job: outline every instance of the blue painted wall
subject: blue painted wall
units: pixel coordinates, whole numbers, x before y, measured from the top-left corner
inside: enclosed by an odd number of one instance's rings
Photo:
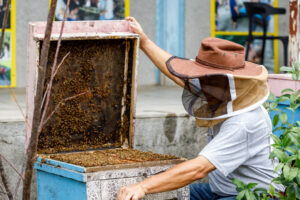
[[[185,0],[156,0],[156,44],[168,52],[172,54],[180,57],[184,57],[184,18]],[[160,73],[157,69],[156,74],[156,82],[158,85],[160,81],[160,77],[159,75]]]

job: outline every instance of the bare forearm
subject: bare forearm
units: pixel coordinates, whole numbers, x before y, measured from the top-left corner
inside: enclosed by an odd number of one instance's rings
[[[235,6],[234,9],[236,12],[238,16],[239,14],[239,10],[237,6]]]
[[[162,192],[177,189],[189,184],[196,180],[203,178],[211,171],[215,169],[213,165],[203,157],[199,157],[192,160],[187,161],[176,166],[164,172],[146,179],[138,184],[144,188],[146,194]]]
[[[182,87],[184,87],[184,82],[179,78],[170,73],[166,65],[166,62],[172,55],[162,49],[155,44],[154,42],[147,38],[141,44],[141,48],[142,50],[150,59],[157,67],[160,71],[177,84]]]
[[[179,78],[171,74],[167,68],[166,63],[166,62],[172,55],[163,50],[150,40],[144,32],[140,24],[132,17],[128,17],[126,18],[130,23],[130,28],[132,32],[138,34],[140,37],[140,47],[143,51],[158,68],[159,70],[169,78],[182,87],[184,87],[184,82]]]

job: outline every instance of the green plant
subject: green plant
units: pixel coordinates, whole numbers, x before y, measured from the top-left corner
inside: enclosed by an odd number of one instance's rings
[[[279,137],[273,134],[271,136],[274,142],[272,151],[270,155],[270,159],[279,159],[279,164],[275,167],[275,171],[279,176],[271,182],[277,184],[281,184],[286,187],[285,195],[277,193],[271,183],[269,190],[262,188],[255,188],[256,183],[250,183],[246,185],[239,180],[233,179],[233,183],[237,186],[238,195],[236,200],[261,200],[272,199],[293,200],[300,199],[300,122],[295,119],[296,110],[300,105],[300,90],[294,91],[293,89],[287,88],[282,91],[282,95],[277,98],[272,94],[270,95],[267,107],[269,111],[275,113],[272,121],[274,128],[273,133],[281,133]],[[300,78],[300,63],[296,62],[293,67],[281,67],[280,71],[286,72],[292,75],[292,79],[296,81]],[[287,103],[286,107],[279,107],[279,103]],[[287,116],[292,116],[290,120]],[[292,114],[288,115],[288,113]]]

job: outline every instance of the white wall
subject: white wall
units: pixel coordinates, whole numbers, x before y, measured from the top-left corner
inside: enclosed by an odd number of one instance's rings
[[[17,88],[24,88],[26,85],[26,75],[27,55],[27,39],[28,23],[31,21],[46,21],[48,13],[49,1],[47,0],[16,0],[16,57],[16,68]]]
[[[17,69],[17,88],[23,88],[26,86],[27,38],[27,24],[31,21],[45,21],[47,18],[49,4],[49,0],[16,0],[16,20],[17,28],[16,26],[17,33],[16,37]],[[210,0],[185,0],[185,57],[193,58],[197,55],[198,49],[203,38],[210,36]],[[144,30],[151,39],[155,41],[155,33],[156,11],[155,0],[131,0],[130,11],[131,15],[135,17],[143,26]],[[150,85],[155,84],[155,71],[153,65],[145,55],[141,51],[139,61],[138,82],[139,86]],[[279,31],[280,35],[288,35],[288,14],[284,16],[279,16]],[[281,44],[279,44],[280,67],[283,63],[283,56]],[[288,1],[279,0],[279,6],[287,8],[288,13]],[[165,81],[168,86],[171,81]]]

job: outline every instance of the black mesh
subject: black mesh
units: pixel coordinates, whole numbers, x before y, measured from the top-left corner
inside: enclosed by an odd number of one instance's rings
[[[231,101],[230,87],[227,75],[223,74],[213,75],[203,76],[199,78],[189,79],[185,79],[185,87],[182,95],[182,99],[183,105],[185,109],[189,114],[198,118],[213,118],[218,117],[222,115],[227,115],[227,105],[229,101]]]

